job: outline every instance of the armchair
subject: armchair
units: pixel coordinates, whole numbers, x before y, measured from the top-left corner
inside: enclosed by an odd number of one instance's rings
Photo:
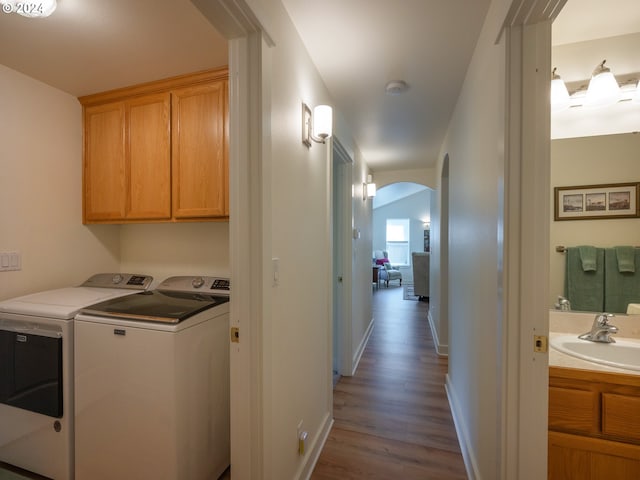
[[[398,268],[392,267],[390,263],[387,262],[383,264],[384,269],[381,269],[381,278],[385,281],[387,288],[389,285],[389,281],[399,280],[399,285],[402,286],[402,274]]]
[[[386,251],[376,250],[374,253],[374,260],[376,265],[382,265],[383,268],[380,268],[379,273],[379,277],[382,282],[383,280],[388,288],[389,285],[389,281],[398,280],[400,285],[402,285],[402,274],[399,269],[394,267],[389,263],[388,259],[388,255]]]

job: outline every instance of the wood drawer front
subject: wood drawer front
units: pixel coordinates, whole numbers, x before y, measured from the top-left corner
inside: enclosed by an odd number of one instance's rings
[[[598,392],[582,390],[556,387],[549,387],[549,429],[590,434],[595,434],[599,433],[599,415]]]
[[[629,396],[610,393],[603,393],[602,398],[602,428],[603,434],[618,437],[634,443],[640,444],[640,397]]]

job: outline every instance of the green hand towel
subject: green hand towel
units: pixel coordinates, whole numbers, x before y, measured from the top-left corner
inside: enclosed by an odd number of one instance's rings
[[[572,310],[588,311],[595,312],[602,312],[604,307],[604,249],[594,247],[595,253],[595,270],[586,272],[583,268],[579,247],[569,247],[566,251],[565,292],[565,297],[570,301]]]
[[[605,251],[605,302],[604,307],[605,311],[613,313],[626,313],[627,309],[629,303],[640,303],[640,273],[628,272],[620,272],[618,264],[617,249],[608,247]],[[640,263],[640,249],[634,249],[635,261]]]
[[[578,246],[583,272],[594,272],[597,270],[596,255],[596,248],[592,246]]]
[[[615,246],[618,268],[618,272],[624,272],[635,273],[635,251],[634,247],[630,246]]]

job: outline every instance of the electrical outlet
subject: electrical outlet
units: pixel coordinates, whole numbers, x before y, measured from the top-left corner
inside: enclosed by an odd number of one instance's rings
[[[305,431],[304,433],[303,426],[303,420],[300,420],[297,426],[297,432],[296,436],[298,444],[298,454],[300,455],[304,455],[306,444],[306,439],[307,435]]]
[[[306,444],[308,436],[308,432],[304,431],[302,431],[299,436],[298,439],[298,452],[301,456],[305,454],[306,448]]]

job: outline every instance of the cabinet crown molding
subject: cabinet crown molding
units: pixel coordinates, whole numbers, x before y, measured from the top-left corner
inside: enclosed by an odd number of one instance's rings
[[[135,96],[166,92],[174,89],[183,87],[209,83],[214,81],[223,80],[228,78],[228,67],[224,66],[218,68],[205,70],[198,72],[186,74],[120,88],[79,97],[77,98],[83,107],[93,106],[125,99],[130,99]]]

